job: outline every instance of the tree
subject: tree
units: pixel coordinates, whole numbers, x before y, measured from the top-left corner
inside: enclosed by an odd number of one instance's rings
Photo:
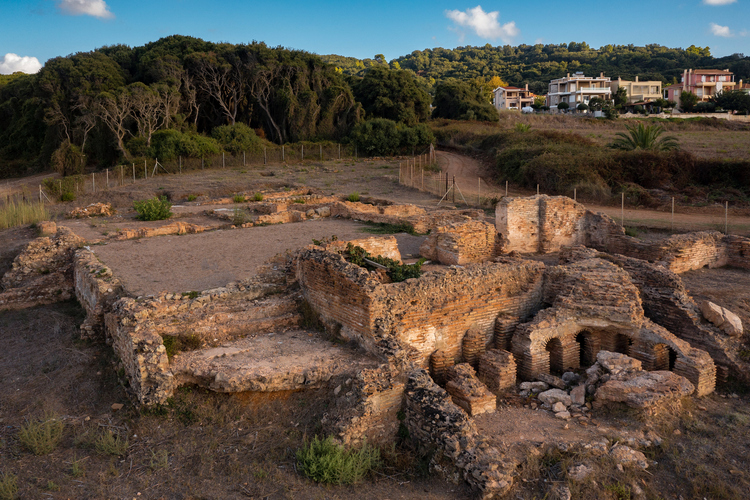
[[[570,107],[568,103],[566,102],[562,102],[557,105],[559,111],[560,110],[565,111],[569,109]]]
[[[239,106],[244,99],[246,86],[241,66],[234,54],[228,50],[220,55],[214,52],[191,54],[187,61],[188,67],[194,83],[206,102],[210,102],[217,107],[228,123],[233,125],[236,121]]]
[[[587,111],[589,108],[589,106],[584,103],[579,103],[576,107],[577,110],[583,112],[583,111]]]
[[[750,95],[741,90],[726,90],[719,92],[711,98],[711,102],[715,103],[719,107],[728,110],[740,112],[746,114],[750,112]]]
[[[593,111],[601,111],[606,102],[603,98],[599,97],[594,97],[590,99],[588,104],[589,108]]]
[[[661,137],[665,130],[661,125],[654,125],[644,126],[641,122],[636,125],[626,126],[628,133],[620,132],[616,134],[616,139],[609,145],[611,148],[631,151],[641,149],[659,151],[667,151],[679,148],[678,140],[673,136],[669,136]]]
[[[540,109],[544,106],[546,105],[546,96],[540,95],[535,95],[532,107],[535,109]]]
[[[621,109],[627,105],[628,98],[627,93],[627,89],[623,86],[619,86],[613,97],[615,109]]]
[[[466,120],[495,121],[499,119],[498,113],[494,106],[485,100],[481,90],[467,83],[451,79],[436,85],[435,90],[433,118],[444,118]]]
[[[683,112],[691,112],[697,103],[698,99],[694,93],[687,91],[682,91],[680,94],[680,107]]]
[[[367,71],[363,79],[355,86],[354,93],[355,97],[362,105],[368,117],[385,118],[410,125],[425,121],[429,118],[430,97],[428,93],[418,85],[414,77],[408,71],[391,70],[383,66],[374,66]]]

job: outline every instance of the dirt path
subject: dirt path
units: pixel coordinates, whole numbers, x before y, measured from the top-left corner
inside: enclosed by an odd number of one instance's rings
[[[730,234],[750,235],[750,217],[730,207],[726,222],[724,208],[719,205],[708,207],[677,207],[673,218],[669,211],[626,207],[623,214],[622,207],[584,203],[588,209],[597,212],[602,212],[619,222],[623,220],[625,227],[639,227],[680,232],[706,230],[710,229],[724,231],[726,225]],[[437,151],[438,162],[443,172],[451,177],[455,176],[456,182],[464,196],[470,202],[476,199],[477,195],[486,196],[493,194],[500,196],[505,194],[505,186],[493,184],[489,176],[485,174],[485,168],[478,160],[451,152]],[[533,191],[509,185],[508,196],[533,196]],[[479,192],[479,181],[481,177],[481,192]],[[692,213],[679,213],[688,211]]]

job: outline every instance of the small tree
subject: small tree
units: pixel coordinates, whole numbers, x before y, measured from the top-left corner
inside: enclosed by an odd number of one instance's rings
[[[636,125],[630,126],[626,126],[628,133],[620,132],[616,134],[617,138],[609,145],[611,148],[629,151],[640,149],[658,151],[667,151],[677,149],[679,145],[676,138],[672,136],[661,137],[665,130],[662,126],[654,125],[644,126],[641,122]]]
[[[693,93],[688,91],[682,91],[680,95],[680,105],[681,111],[686,112],[691,112],[697,103],[699,98]]]
[[[558,104],[558,110],[560,110],[564,111],[568,110],[570,106],[569,105],[567,102],[562,102]]]
[[[588,106],[590,110],[595,111],[600,111],[606,103],[606,101],[600,97],[594,97],[589,100]]]
[[[583,112],[588,110],[589,108],[589,106],[584,103],[581,103],[577,105],[576,109],[579,111]]]
[[[624,87],[619,87],[613,96],[614,104],[617,109],[620,109],[626,105],[628,97],[627,94],[627,89]]]

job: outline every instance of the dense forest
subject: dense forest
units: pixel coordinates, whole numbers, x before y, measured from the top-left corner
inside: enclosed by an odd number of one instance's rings
[[[439,48],[416,52],[389,62],[380,54],[364,60],[331,55],[321,56],[302,51],[268,47],[264,43],[239,44],[213,43],[177,34],[140,47],[117,45],[49,60],[38,74],[0,75],[0,178],[52,167],[65,174],[80,172],[85,167],[104,168],[124,159],[178,155],[201,157],[225,151],[233,153],[260,147],[264,139],[279,144],[303,141],[360,141],[364,151],[409,149],[431,139],[431,133],[422,125],[430,116],[430,105],[440,103],[441,112],[433,116],[469,119],[492,119],[494,111],[488,104],[492,87],[504,82],[518,86],[528,82],[536,93],[545,93],[548,80],[572,71],[603,72],[610,76],[653,78],[671,82],[686,68],[730,68],[738,78],[750,79],[750,58],[739,55],[713,59],[708,48],[671,49],[659,46],[606,46],[594,51],[584,43],[526,46]],[[373,141],[375,130],[382,136]]]

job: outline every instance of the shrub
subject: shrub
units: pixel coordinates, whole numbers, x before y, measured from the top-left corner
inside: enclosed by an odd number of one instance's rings
[[[180,336],[164,335],[162,336],[164,346],[169,359],[170,359],[178,352],[192,351],[201,348],[203,344],[202,339],[197,335],[193,333]],[[188,296],[189,298],[193,298],[197,297],[197,292],[191,292]]]
[[[83,156],[79,147],[68,142],[64,141],[53,153],[50,161],[53,169],[60,174],[64,176],[79,174],[83,173],[84,168],[83,161]]]
[[[191,194],[187,196],[187,201],[190,202],[195,201],[197,198],[197,196],[193,194]]]
[[[609,146],[615,149],[620,149],[630,151],[638,149],[642,149],[660,151],[666,151],[679,148],[677,140],[674,136],[669,136],[661,137],[665,130],[661,125],[652,125],[644,126],[641,122],[636,125],[626,126],[628,133],[620,132],[616,134],[616,139]]]
[[[256,192],[253,196],[253,201],[259,202],[263,200],[263,194],[259,192]]]
[[[242,203],[246,201],[246,199],[244,195],[240,194],[235,194],[233,197],[233,202],[236,203]]]
[[[134,202],[134,208],[139,214],[138,219],[144,221],[166,220],[172,216],[171,208],[172,204],[168,201],[166,197],[162,196],[161,198],[157,197],[146,200]]]
[[[557,108],[564,111],[570,108],[569,104],[566,102],[562,102],[557,105]]]
[[[151,146],[149,149],[149,153],[152,158],[158,158],[164,160],[171,160],[181,156],[199,158],[217,155],[221,152],[221,148],[219,144],[215,139],[207,137],[194,133],[185,133],[172,129],[156,131],[152,136]]]
[[[17,498],[18,486],[17,476],[7,473],[2,473],[0,476],[0,500],[14,500]]]
[[[355,191],[347,196],[347,201],[352,202],[358,202],[360,201],[360,197],[359,193]]]
[[[396,122],[391,120],[378,118],[366,121],[354,127],[349,137],[357,147],[360,154],[368,156],[383,155],[392,155],[396,153],[399,147],[401,138],[399,132]]]
[[[97,452],[106,455],[120,456],[125,454],[129,445],[128,437],[123,437],[119,434],[111,431],[105,431],[98,436],[94,442],[94,446]]]
[[[520,133],[524,133],[529,131],[531,129],[531,125],[518,122],[518,123],[515,124],[515,131]]]
[[[48,413],[42,421],[29,421],[21,427],[18,436],[20,442],[30,451],[36,455],[44,455],[53,451],[61,441],[64,427],[64,424],[61,419],[54,415]]]
[[[413,264],[403,264],[390,258],[379,256],[373,256],[361,247],[348,243],[343,256],[350,262],[358,266],[370,268],[375,267],[368,263],[365,259],[376,263],[386,267],[386,273],[393,282],[401,282],[411,278],[418,278],[421,274],[421,267],[426,260],[423,257]]]
[[[214,128],[211,134],[214,139],[228,152],[235,155],[244,152],[258,152],[262,151],[262,141],[256,134],[253,129],[242,123],[236,123],[233,125],[226,125]]]
[[[302,473],[314,481],[327,484],[353,484],[359,481],[371,471],[379,467],[381,463],[379,450],[365,443],[358,449],[345,450],[342,446],[337,444],[329,437],[322,440],[315,436],[313,440],[304,445],[296,454],[299,467]]]

